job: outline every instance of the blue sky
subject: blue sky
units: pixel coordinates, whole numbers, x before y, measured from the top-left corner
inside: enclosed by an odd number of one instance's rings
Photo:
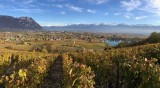
[[[160,0],[0,0],[0,15],[8,15],[16,17],[24,16],[28,16],[33,18],[34,19],[39,23],[42,25],[57,25],[74,24],[78,24],[82,23],[86,24],[97,23],[115,23],[136,24],[145,24],[160,25]]]

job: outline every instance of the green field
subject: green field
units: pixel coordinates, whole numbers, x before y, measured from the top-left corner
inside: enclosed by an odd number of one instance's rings
[[[0,43],[0,47],[3,49],[11,50],[20,51],[27,51],[31,50],[31,48],[37,45],[47,44],[51,44],[53,49],[58,49],[60,51],[64,51],[62,50],[66,51],[70,51],[83,50],[102,50],[106,47],[106,43],[90,43],[86,41],[82,40],[77,40],[77,39],[75,40],[70,39],[66,40],[61,40],[55,41],[39,42],[28,42],[32,45],[23,44],[19,44],[12,42],[14,43],[10,42],[2,42]]]

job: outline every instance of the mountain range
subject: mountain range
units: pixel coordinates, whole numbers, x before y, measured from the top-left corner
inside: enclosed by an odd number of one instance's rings
[[[10,16],[0,15],[0,31],[36,31],[43,30],[43,27],[42,27],[35,21],[31,18],[29,17],[21,17],[17,18]]]
[[[82,32],[91,32],[98,33],[96,32],[103,33],[134,33],[145,34],[149,34],[153,32],[160,32],[160,26],[149,25],[143,24],[134,25],[122,24],[108,24],[104,23],[98,24],[76,24],[61,26],[43,26],[43,27],[40,25],[34,20],[30,17],[22,17],[16,18],[11,16],[1,15],[0,16],[0,31],[43,31],[47,30],[52,31],[65,31]]]
[[[143,24],[132,25],[124,24],[105,24],[101,23],[103,24],[76,24],[61,26],[45,26],[44,29],[54,31],[67,31],[82,32],[93,32],[97,33],[95,32],[106,33],[134,33],[145,34],[149,34],[153,32],[160,32],[160,26],[149,25]]]

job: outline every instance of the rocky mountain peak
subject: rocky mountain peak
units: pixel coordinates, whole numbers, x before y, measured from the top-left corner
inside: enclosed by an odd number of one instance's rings
[[[0,29],[4,29],[15,30],[22,30],[20,31],[26,30],[24,31],[28,30],[33,31],[42,30],[43,28],[35,21],[31,18],[29,17],[21,17],[17,18],[10,16],[8,16],[0,15]]]
[[[34,21],[33,20],[32,18],[28,17],[19,17],[20,20],[24,20],[30,22]]]

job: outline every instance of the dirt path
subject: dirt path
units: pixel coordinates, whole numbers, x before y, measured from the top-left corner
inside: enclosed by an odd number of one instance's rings
[[[48,75],[44,80],[42,86],[42,88],[62,88],[63,74],[63,64],[62,57],[60,56],[58,56],[54,63],[51,67],[48,73]]]

